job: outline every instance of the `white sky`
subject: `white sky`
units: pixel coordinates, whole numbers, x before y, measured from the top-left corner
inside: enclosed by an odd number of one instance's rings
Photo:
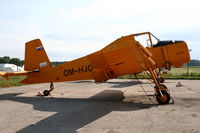
[[[24,43],[37,38],[40,38],[50,59],[54,61],[58,61],[71,60],[91,53],[102,48],[121,36],[141,32],[149,31],[162,40],[185,40],[188,44],[190,49],[192,49],[191,56],[192,59],[200,59],[199,39],[200,33],[200,5],[198,0],[137,0],[60,0],[0,0],[0,57],[3,56],[17,57],[23,59],[24,57]]]

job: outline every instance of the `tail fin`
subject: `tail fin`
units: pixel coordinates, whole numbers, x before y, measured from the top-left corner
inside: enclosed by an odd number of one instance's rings
[[[26,43],[25,46],[25,54],[24,69],[25,71],[29,71],[40,70],[44,68],[46,69],[47,68],[51,68],[51,64],[47,55],[44,48],[43,47],[41,42],[40,39],[36,39]]]

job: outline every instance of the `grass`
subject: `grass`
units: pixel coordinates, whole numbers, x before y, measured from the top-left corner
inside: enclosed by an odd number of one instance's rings
[[[169,72],[168,70],[166,75],[163,75],[164,78],[175,79],[200,79],[200,67],[192,67],[186,68],[188,67],[184,67],[180,68],[172,68]]]
[[[21,82],[24,78],[25,80],[25,76],[14,76],[12,77],[7,78],[9,79],[5,79],[1,77],[0,78],[0,87],[7,87],[16,86],[20,86],[24,84],[20,83],[20,80]]]

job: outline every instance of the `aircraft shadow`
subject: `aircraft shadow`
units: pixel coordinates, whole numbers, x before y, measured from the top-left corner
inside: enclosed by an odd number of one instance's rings
[[[143,83],[140,81],[125,81],[121,82],[115,81],[109,81],[105,83],[114,84],[114,85],[110,87],[112,88],[123,88],[135,85]]]
[[[122,91],[116,90],[107,90],[99,93],[91,97],[86,99],[82,98],[63,98],[41,97],[26,97],[16,96],[21,94],[19,93],[15,93],[0,95],[0,100],[9,100],[29,104],[33,105],[35,110],[53,112],[57,112],[57,113],[34,124],[28,126],[16,132],[19,133],[67,133],[75,133],[78,129],[82,128],[88,124],[108,114],[113,111],[132,111],[150,108],[156,105],[151,104],[131,103],[123,102],[124,96]]]
[[[104,83],[112,84],[114,85],[110,87],[113,88],[123,88],[135,85],[139,84],[143,84],[142,81],[124,81],[122,82],[118,81],[114,81],[110,80],[112,81],[107,81]],[[72,81],[72,83],[94,83],[94,81],[90,80],[84,80],[80,81]]]

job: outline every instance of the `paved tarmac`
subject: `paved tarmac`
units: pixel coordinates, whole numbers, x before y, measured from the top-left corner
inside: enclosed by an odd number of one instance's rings
[[[158,105],[153,96],[154,92],[153,91],[152,84],[145,80],[114,79],[102,84],[96,84],[92,81],[83,81],[69,82],[55,83],[56,90],[53,91],[51,96],[41,97],[36,96],[37,92],[49,88],[49,84],[41,84],[29,85],[18,87],[0,88],[0,133],[76,133],[74,132],[83,133],[153,133],[158,133],[162,132],[171,133],[200,133],[200,80],[167,80],[165,84],[171,91],[176,104],[162,105]],[[181,87],[175,87],[179,81],[183,86]],[[146,96],[141,86],[145,89],[149,97]]]

